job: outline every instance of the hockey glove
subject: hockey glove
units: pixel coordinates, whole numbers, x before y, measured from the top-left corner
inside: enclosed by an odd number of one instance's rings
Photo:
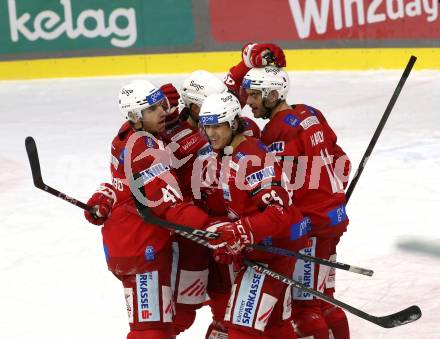
[[[210,239],[209,242],[214,251],[214,259],[221,263],[230,263],[233,261],[238,261],[245,246],[249,244],[253,244],[253,235],[251,229],[246,223],[242,223],[242,219],[232,223],[230,222],[224,222],[207,227],[207,231],[220,233],[220,236],[216,239]]]
[[[177,107],[179,103],[178,100],[180,97],[180,96],[177,90],[172,83],[168,83],[163,85],[160,88],[168,100],[170,107],[170,108]]]
[[[102,183],[96,191],[88,201],[87,204],[88,206],[92,207],[92,212],[84,211],[84,215],[87,220],[91,223],[95,225],[102,225],[107,219],[111,213],[111,209],[113,205],[116,200],[116,195],[112,185],[107,183]]]
[[[286,61],[284,53],[282,49],[278,45],[266,43],[266,44],[251,43],[244,46],[242,50],[242,59],[246,66],[250,68],[257,67],[263,67],[268,65],[273,62],[277,67],[286,67]]]

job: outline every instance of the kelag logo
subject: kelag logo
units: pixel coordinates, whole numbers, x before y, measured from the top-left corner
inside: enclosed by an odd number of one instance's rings
[[[193,44],[195,38],[191,0],[167,1],[122,0],[116,1],[101,0],[1,0],[0,4],[0,54],[5,60],[12,59],[21,59],[17,56],[23,55],[27,58],[47,58],[63,56],[78,56],[78,52],[86,56],[112,55],[112,50],[117,50],[116,54],[130,54],[132,49],[146,48],[153,47],[159,50],[163,46],[169,46],[173,48]]]
[[[29,41],[35,41],[39,39],[48,40],[55,40],[65,33],[69,39],[74,40],[81,36],[91,39],[97,37],[110,38],[110,44],[116,47],[124,48],[132,46],[136,42],[137,36],[137,32],[135,10],[132,8],[117,8],[109,13],[101,8],[95,10],[89,9],[82,10],[75,18],[72,12],[72,5],[70,0],[60,0],[59,6],[53,10],[48,9],[36,13],[32,13],[24,11],[20,13],[17,10],[16,0],[8,0],[8,8],[11,40],[18,43],[20,39],[25,39]],[[119,23],[125,19],[125,26]],[[58,12],[62,12],[61,16]]]

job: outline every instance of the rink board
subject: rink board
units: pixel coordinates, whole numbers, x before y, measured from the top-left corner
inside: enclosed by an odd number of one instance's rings
[[[225,72],[240,60],[240,51],[231,52],[210,52],[188,53],[127,55],[123,56],[104,56],[8,61],[0,61],[0,80],[10,80],[52,78],[103,76],[139,74],[189,73],[196,69],[203,69],[213,72]],[[419,57],[414,69],[440,69],[440,48],[378,48],[360,49],[319,49],[287,50],[286,55],[288,62],[287,69],[292,71],[299,70],[356,70],[379,69],[402,69],[412,54]]]

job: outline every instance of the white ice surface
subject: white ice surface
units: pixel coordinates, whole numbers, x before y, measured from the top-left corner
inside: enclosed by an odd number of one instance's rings
[[[0,82],[0,332],[0,338],[11,339],[57,338],[70,339],[124,339],[128,329],[123,292],[120,284],[107,269],[102,248],[100,229],[87,223],[80,209],[33,187],[24,145],[25,136],[31,135],[36,139],[45,183],[85,202],[100,182],[109,180],[108,164],[110,143],[121,122],[116,103],[118,88],[133,77],[103,78]],[[348,205],[350,225],[339,246],[338,261],[374,269],[376,275],[370,278],[339,271],[337,275],[337,298],[374,315],[393,313],[414,304],[421,306],[423,317],[419,321],[399,328],[384,329],[349,314],[352,338],[415,338],[427,339],[440,338],[440,257],[397,249],[397,243],[412,239],[437,242],[440,238],[438,215],[440,203],[440,72],[413,71],[408,80]],[[387,71],[363,72],[299,72],[291,74],[292,89],[287,100],[291,103],[306,103],[320,109],[327,117],[356,168],[399,79],[401,72]],[[200,310],[195,325],[178,338],[202,338],[210,320],[209,309]],[[164,75],[149,78],[160,84],[171,80],[180,86],[183,76]]]

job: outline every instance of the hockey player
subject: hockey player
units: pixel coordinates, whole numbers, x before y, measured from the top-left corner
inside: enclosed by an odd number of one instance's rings
[[[239,98],[242,108],[246,103],[246,96],[242,96],[241,86],[242,80],[246,74],[251,68],[258,67],[263,67],[272,63],[278,67],[286,67],[286,59],[283,50],[278,45],[270,43],[248,43],[243,46],[242,51],[242,60],[235,66],[231,67],[224,81],[229,91]]]
[[[297,229],[303,229],[306,222],[295,206],[291,205],[289,195],[281,183],[283,179],[281,168],[265,146],[257,139],[240,134],[244,130],[239,115],[242,106],[234,95],[228,92],[207,97],[201,108],[200,120],[211,143],[218,156],[218,163],[221,167],[219,180],[221,184],[223,195],[223,203],[226,207],[230,221],[211,226],[207,230],[221,233],[220,238],[209,242],[217,248],[214,252],[215,259],[222,263],[228,263],[232,257],[240,257],[246,245],[263,242],[290,248],[296,246],[303,247],[303,237],[295,237],[295,241],[291,241],[291,234],[298,234]],[[291,290],[288,285],[249,268],[243,268],[235,278],[224,318],[228,327],[228,338],[233,339],[245,339],[263,335],[274,338],[297,338],[290,321],[291,313]],[[245,250],[245,257],[256,260],[285,275],[292,275],[295,258],[281,257],[265,252]]]
[[[182,113],[182,118],[195,128],[198,128],[200,108],[205,98],[210,95],[230,91],[237,96],[239,91],[235,92],[236,88],[230,87],[227,85],[230,78],[226,77],[224,84],[212,73],[202,70],[197,70],[191,74],[188,78],[184,80],[181,90],[181,95],[185,108]],[[244,131],[245,135],[251,136],[259,138],[261,131],[254,121],[250,118],[244,117],[243,120],[245,130]],[[243,75],[243,70],[239,67],[236,76],[242,78],[248,69],[247,67],[243,68],[246,70]]]
[[[213,151],[205,135],[199,129],[197,124],[193,125],[192,120],[180,112],[176,111],[179,95],[176,89],[170,83],[161,87],[169,100],[174,112],[167,116],[166,130],[161,135],[163,140],[172,149],[175,162],[172,166],[175,170],[184,198],[190,200],[197,199],[202,202],[201,195],[200,178],[202,166],[198,166]],[[173,324],[173,334],[177,335],[189,328],[195,320],[197,309],[205,304],[208,281],[208,267],[210,256],[209,249],[181,236],[175,235],[173,242],[173,248],[176,254],[176,271],[174,297],[176,309],[176,314]],[[204,71],[194,72],[190,79],[191,83],[197,82],[199,91],[200,100],[204,99],[206,93],[215,93],[226,89],[221,80],[212,76],[206,77]],[[210,209],[210,214],[214,214]],[[199,74],[203,75],[202,79]],[[204,204],[204,208],[208,210]]]
[[[199,128],[199,115],[200,107],[207,96],[211,94],[227,92],[227,88],[221,80],[211,73],[203,70],[199,70],[192,73],[183,83],[181,90],[181,96],[185,107],[180,113],[180,119],[173,119],[173,115],[169,116],[166,130],[162,135],[165,142],[169,144],[174,143],[175,147],[174,156],[182,162],[176,170],[180,185],[184,196],[194,200],[212,216],[225,215],[225,210],[222,204],[215,203],[207,204],[218,200],[211,196],[219,193],[218,190],[200,186],[202,181],[201,175],[205,159],[210,156],[212,149],[205,135]],[[224,311],[232,284],[230,277],[231,269],[223,265],[218,265],[210,259],[208,249],[190,240],[176,236],[174,245],[178,253],[178,264],[175,295],[176,305],[176,316],[173,322],[174,334],[178,334],[189,328],[195,319],[197,309],[203,305],[206,299],[206,289],[209,281],[210,306],[213,313],[213,323],[208,330],[207,337],[213,332],[226,335],[224,327],[221,323],[224,316]],[[245,134],[260,136],[260,131],[255,122],[248,118],[245,122]],[[176,98],[171,85],[166,85],[165,92],[167,98]],[[211,198],[207,199],[208,194]]]
[[[336,136],[318,109],[302,104],[289,106],[285,101],[289,88],[288,74],[282,69],[272,66],[260,68],[253,68],[243,77],[242,88],[246,91],[247,101],[255,118],[270,119],[262,132],[262,140],[275,155],[282,161],[284,171],[291,174],[291,182],[295,181],[293,189],[294,202],[303,214],[311,218],[312,228],[310,243],[302,252],[322,258],[336,260],[336,246],[340,237],[346,230],[348,219],[345,209],[345,199],[344,187],[347,183],[350,163],[342,150],[337,144]],[[348,323],[344,312],[299,290],[293,289],[293,316],[299,337],[328,338],[330,328],[335,339],[349,339]],[[311,281],[310,286],[333,297],[334,290],[334,271],[329,272],[328,268],[309,262],[297,261],[293,278],[304,283]],[[296,163],[292,162],[292,157],[296,159]]]
[[[87,204],[95,209],[93,213],[85,212],[85,217],[94,224],[105,223],[102,229],[103,241],[108,267],[123,284],[127,306],[130,328],[127,339],[170,339],[172,334],[173,305],[171,280],[172,262],[171,236],[169,231],[153,224],[144,221],[136,211],[133,194],[137,194],[136,199],[145,200],[155,215],[170,221],[191,225],[196,228],[200,228],[208,223],[208,215],[194,205],[183,199],[173,171],[170,166],[171,161],[159,136],[165,129],[168,102],[162,91],[148,81],[136,80],[121,88],[119,95],[119,106],[122,114],[126,120],[113,140],[111,150],[111,163],[112,185],[104,184],[91,198]],[[143,194],[131,191],[128,183],[131,178],[140,184],[140,190]]]

